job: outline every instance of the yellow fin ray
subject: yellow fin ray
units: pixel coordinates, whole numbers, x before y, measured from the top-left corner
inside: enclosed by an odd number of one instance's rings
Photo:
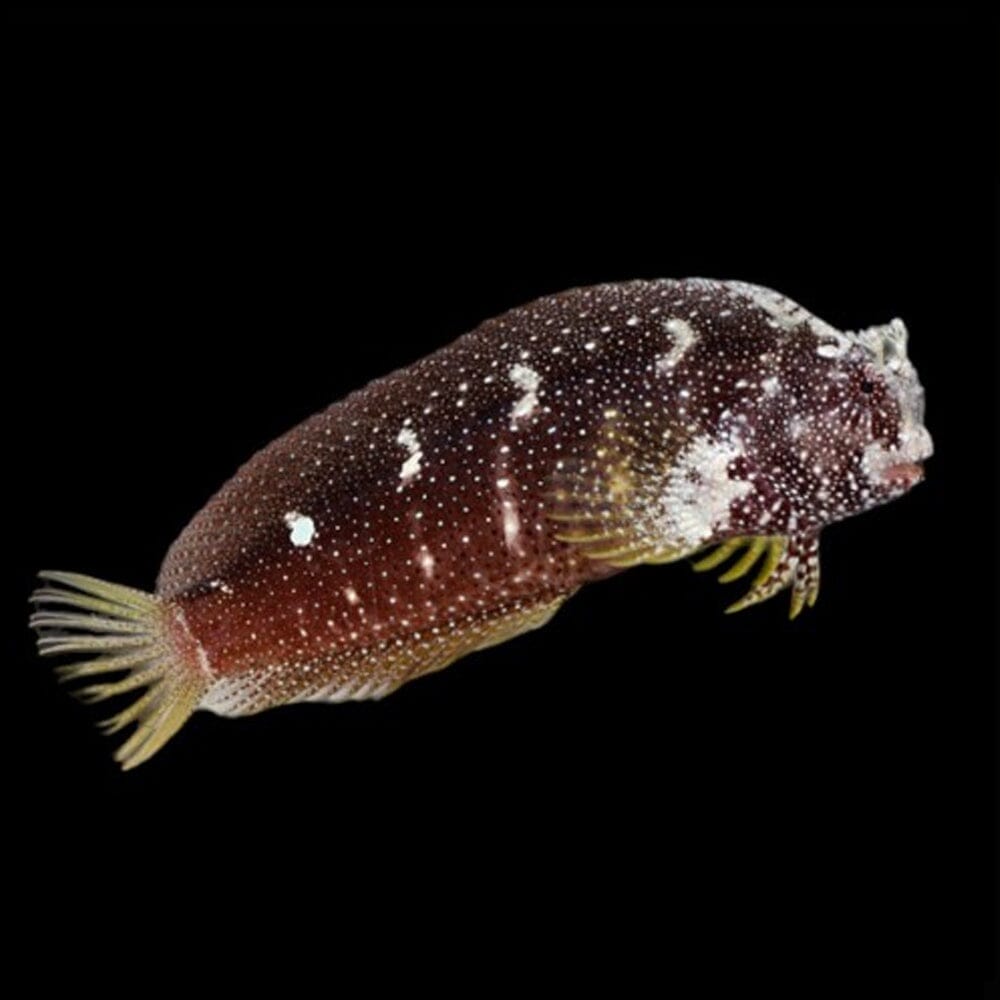
[[[585,531],[576,531],[558,532],[555,536],[558,540],[569,543],[578,544],[584,544],[608,541],[616,536],[622,537],[624,533],[617,531],[599,530],[593,529]]]
[[[162,693],[159,689],[160,685],[158,684],[153,686],[143,695],[128,707],[113,716],[98,723],[105,733],[112,734],[119,731],[129,724],[149,714],[147,710],[159,702]]]
[[[720,565],[742,546],[744,540],[741,538],[734,538],[721,543],[711,554],[692,564],[693,568],[699,572],[709,571]]]
[[[719,577],[719,582],[724,583],[732,582],[744,576],[757,562],[768,546],[768,540],[761,538],[755,538],[750,540],[745,552],[740,559]]]
[[[758,572],[751,585],[751,591],[760,587],[773,576],[781,560],[786,547],[777,540],[772,540],[771,544],[767,545],[765,553]]]
[[[791,588],[790,618],[795,619],[805,606],[813,606],[818,598],[819,580],[818,535],[807,535],[792,537],[776,536],[741,536],[726,540],[711,553],[694,564],[695,570],[702,571],[716,568],[741,550],[746,550],[731,567],[719,576],[720,582],[727,583],[743,577],[760,561],[760,566],[747,593],[726,608],[726,613],[734,613],[759,603],[786,589]]]
[[[690,548],[680,550],[660,540],[649,524],[649,511],[656,505],[662,475],[663,443],[657,432],[646,426],[648,420],[636,421],[617,409],[608,409],[592,453],[587,459],[566,459],[562,461],[549,496],[548,517],[559,526],[555,538],[577,548],[583,556],[621,569],[644,563],[672,562],[690,553]]]
[[[83,657],[79,661],[57,668],[61,680],[97,679],[100,683],[90,684],[75,691],[84,702],[95,702],[136,691],[141,693],[132,703],[102,723],[103,730],[111,734],[134,724],[135,730],[113,755],[125,770],[137,766],[155,753],[181,726],[198,705],[209,681],[203,654],[198,651],[178,608],[150,594],[78,574],[49,571],[39,574],[45,582],[30,598],[37,608],[29,623],[37,631],[39,652],[45,656],[68,654]],[[105,677],[125,674],[107,682]]]
[[[147,687],[153,684],[164,676],[164,670],[152,668],[133,672],[120,681],[90,685],[75,690],[73,695],[88,703],[98,702],[143,687]]]
[[[618,553],[595,555],[589,555],[590,558],[598,558],[617,568],[629,568],[637,565],[653,563],[659,561],[667,561],[665,557],[653,547],[649,546],[625,549]]]

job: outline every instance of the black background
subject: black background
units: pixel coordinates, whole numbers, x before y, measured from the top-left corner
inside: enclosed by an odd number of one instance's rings
[[[436,906],[458,925],[506,909],[503,955],[482,961],[473,985],[489,984],[532,954],[622,985],[637,969],[664,976],[737,970],[756,983],[794,965],[892,979],[930,963],[955,922],[953,884],[974,840],[964,790],[988,746],[967,738],[992,717],[996,635],[996,25],[950,16],[486,16],[463,23],[441,15],[267,26],[25,27],[18,34],[6,200],[13,207],[5,391],[8,609],[4,661],[18,688],[3,704],[13,738],[7,765],[13,864],[32,874],[18,926],[30,936],[143,934],[141,922],[178,904],[205,950],[223,928],[243,928],[242,965],[264,964],[277,932],[311,935],[310,962],[353,964],[333,930],[348,914],[366,940],[391,950],[429,925]],[[683,566],[638,569],[582,591],[545,629],[478,654],[377,704],[296,707],[230,722],[200,712],[153,762],[122,776],[92,723],[99,714],[66,698],[32,650],[25,604],[36,568],[66,568],[149,589],[168,544],[213,491],[258,447],[367,380],[410,362],[508,307],[576,284],[685,274],[746,279],[777,288],[843,329],[905,318],[937,450],[924,485],[902,500],[826,531],[820,603],[790,625],[785,598],[730,618],[720,613],[732,594]],[[950,693],[977,687],[986,712],[972,715]],[[302,919],[302,905],[320,907],[321,924]],[[445,966],[451,938],[431,950]]]

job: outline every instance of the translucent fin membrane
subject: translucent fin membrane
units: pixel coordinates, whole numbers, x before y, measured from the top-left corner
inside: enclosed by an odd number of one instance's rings
[[[63,681],[88,680],[73,693],[88,703],[137,692],[137,699],[101,724],[105,731],[112,734],[134,724],[134,730],[113,756],[127,770],[151,758],[178,730],[197,706],[208,680],[193,654],[195,643],[187,636],[190,651],[179,640],[185,627],[178,611],[153,595],[79,574],[49,571],[38,574],[45,583],[30,597],[37,609],[29,621],[38,634],[38,652],[44,656],[72,655],[80,658],[56,669]]]
[[[547,494],[549,518],[557,524],[556,539],[575,546],[585,558],[601,561],[620,569],[644,563],[661,563],[675,561],[691,551],[663,545],[656,537],[643,529],[644,514],[650,504],[649,483],[658,482],[661,472],[658,459],[651,465],[647,456],[662,454],[662,439],[644,443],[643,437],[650,433],[647,429],[628,427],[618,411],[608,410],[592,455],[584,459],[563,458],[554,479],[555,488]]]

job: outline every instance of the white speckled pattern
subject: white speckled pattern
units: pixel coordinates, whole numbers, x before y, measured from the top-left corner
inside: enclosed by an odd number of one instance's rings
[[[918,482],[933,445],[923,422],[923,391],[906,354],[906,330],[899,319],[855,333],[838,331],[775,291],[744,283],[691,279],[631,282],[575,289],[510,310],[407,368],[373,382],[279,438],[245,464],[183,531],[164,560],[155,597],[71,574],[50,574],[57,586],[35,594],[43,609],[34,619],[44,652],[120,651],[110,659],[71,667],[79,677],[135,665],[136,676],[96,689],[102,697],[158,677],[161,684],[118,718],[141,725],[119,754],[126,767],[148,759],[196,705],[224,714],[243,714],[302,700],[336,701],[382,697],[407,681],[546,622],[580,585],[641,562],[667,562],[721,543],[697,568],[713,568],[744,546],[747,551],[723,578],[733,580],[761,560],[762,568],[736,610],[791,587],[793,615],[816,599],[819,583],[819,536],[823,526],[899,496]],[[105,612],[102,618],[44,609],[57,604]]]

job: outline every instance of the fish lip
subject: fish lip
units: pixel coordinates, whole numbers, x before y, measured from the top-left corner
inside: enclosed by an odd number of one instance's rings
[[[886,485],[909,489],[923,481],[925,474],[922,462],[902,461],[887,465],[881,472],[881,478]]]

